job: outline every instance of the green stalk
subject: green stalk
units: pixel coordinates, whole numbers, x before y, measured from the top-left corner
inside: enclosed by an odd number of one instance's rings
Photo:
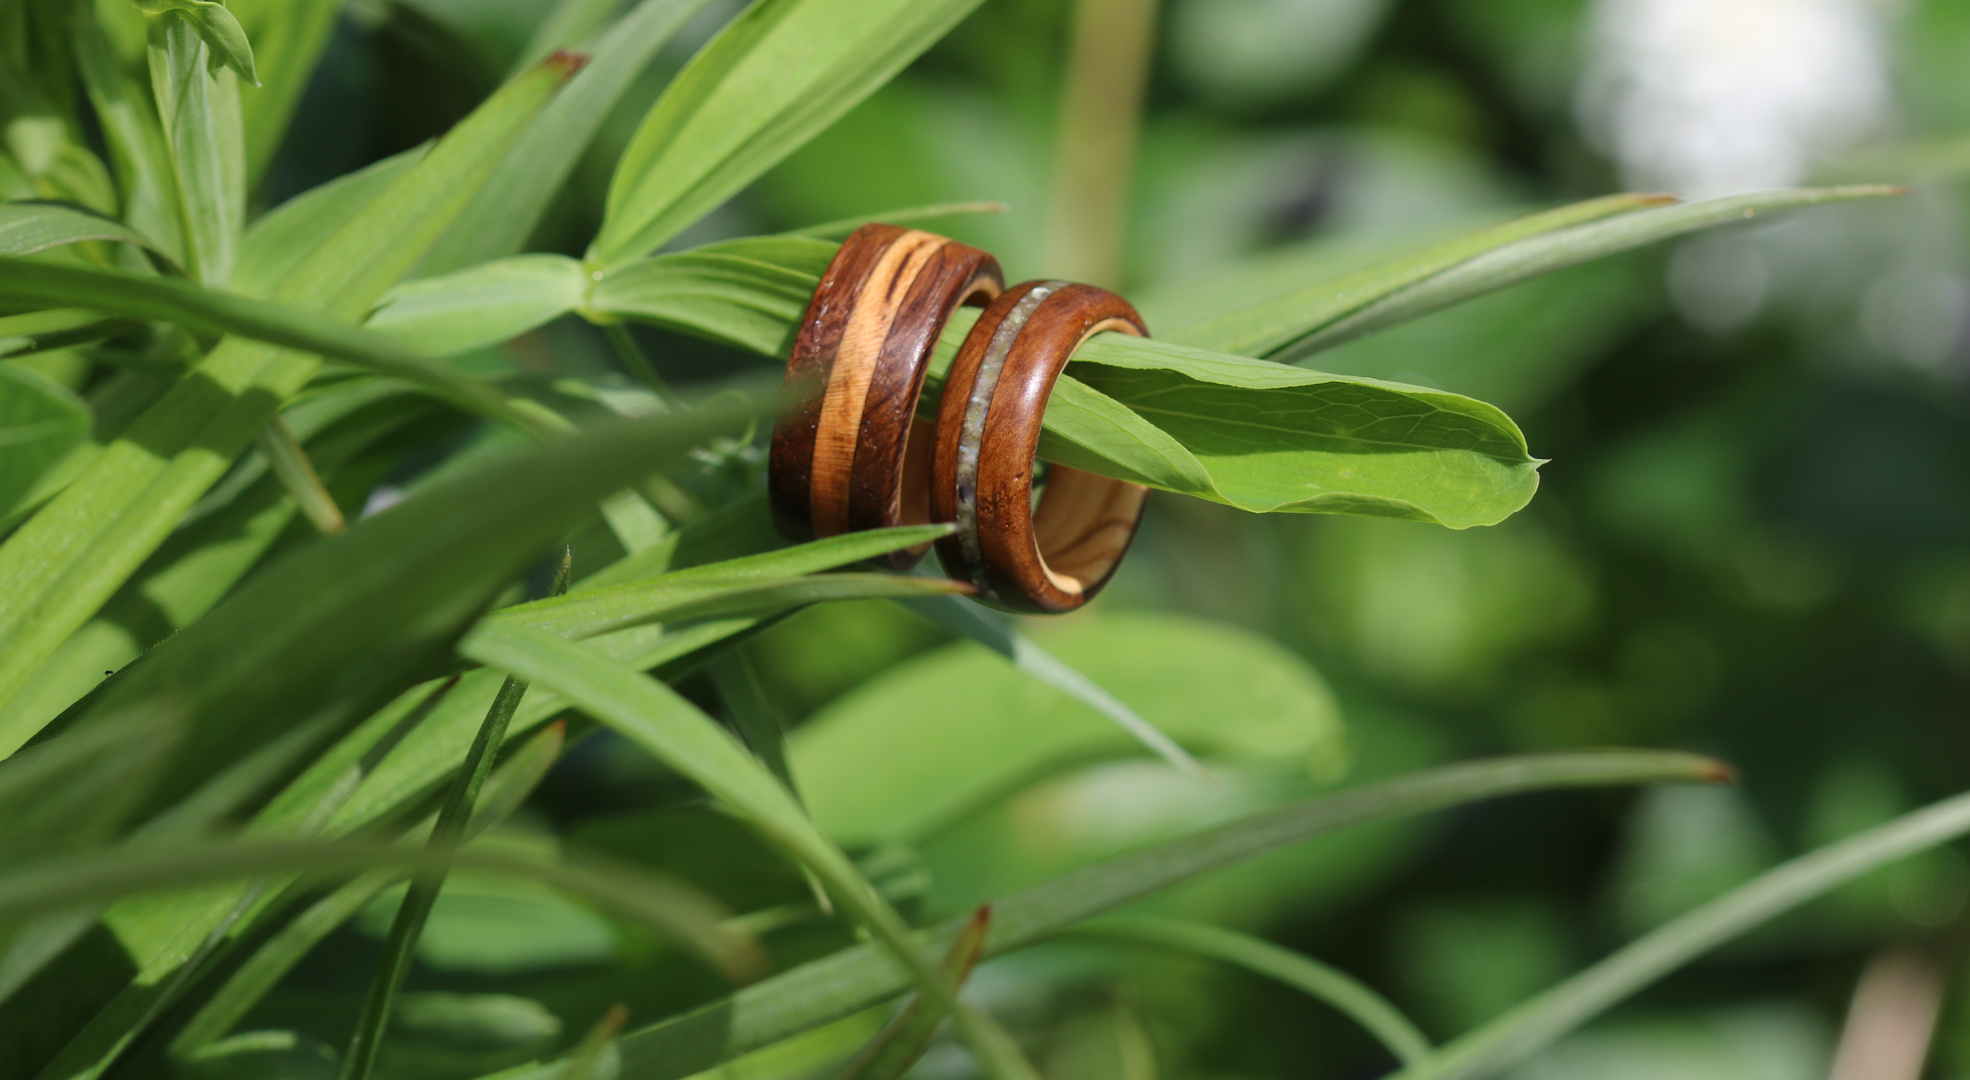
[[[372,1074],[381,1040],[422,931],[446,878],[443,862],[419,871],[413,878],[386,937],[383,957],[368,993],[342,1069],[342,1080],[367,1080]],[[456,776],[434,824],[427,849],[435,855],[450,855],[463,842],[477,797],[489,774],[512,718],[527,690],[527,684],[510,676],[504,680]],[[572,551],[567,549],[549,594],[564,595],[571,579]]]
[[[324,535],[335,535],[346,531],[347,525],[339,507],[327,491],[294,433],[280,414],[276,415],[257,439],[268,460],[270,469],[283,485],[302,513]]]
[[[1327,1004],[1356,1021],[1387,1048],[1405,1066],[1428,1060],[1433,1048],[1419,1028],[1386,999],[1352,976],[1314,959],[1251,936],[1214,926],[1158,917],[1136,915],[1105,918],[1076,929],[1076,933],[1128,941],[1184,951],[1235,965],[1294,987]]]
[[[606,335],[625,366],[669,407],[678,408],[681,402],[663,379],[658,375],[648,357],[634,340],[627,326],[622,323],[608,323],[603,326]]]
[[[1709,951],[1782,914],[1889,863],[1970,833],[1970,793],[1947,799],[1784,864],[1656,930],[1501,1017],[1449,1043],[1428,1061],[1403,1071],[1393,1080],[1474,1080],[1495,1075],[1535,1053],[1651,983]]]

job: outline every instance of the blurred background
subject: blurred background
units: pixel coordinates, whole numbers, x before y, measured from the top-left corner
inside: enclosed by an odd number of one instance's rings
[[[1738,787],[1534,796],[1310,845],[1194,887],[1157,905],[1262,934],[1352,971],[1447,1039],[1774,863],[1970,785],[1970,414],[1964,397],[1970,301],[1962,172],[1970,170],[1970,3],[1942,0],[989,0],[944,43],[679,245],[925,204],[991,199],[1007,209],[932,226],[998,253],[1011,279],[1071,275],[1120,286],[1156,321],[1236,285],[1223,268],[1253,259],[1335,271],[1537,207],[1629,188],[1699,196],[1845,179],[1910,183],[1907,199],[1818,209],[1564,272],[1315,356],[1308,366],[1437,386],[1500,404],[1549,463],[1533,505],[1501,526],[1463,532],[1383,520],[1248,515],[1175,495],[1155,498],[1132,559],[1094,612],[1027,628],[1046,647],[1225,764],[1223,789],[1209,792],[1144,758],[1034,750],[1086,718],[988,656],[889,603],[826,606],[788,620],[751,649],[786,720],[814,812],[923,916],[949,912],[1105,853],[1327,787],[1482,754],[1619,744],[1714,752],[1743,770]],[[1970,1077],[1969,863],[1948,848],[1866,879],[1676,975],[1519,1071],[1521,1077],[1827,1077],[1862,973],[1910,1018],[1941,1008],[1927,1076]],[[1042,1047],[1051,1075],[1340,1078],[1379,1076],[1393,1064],[1374,1042],[1316,1002],[1253,977],[1132,945],[1063,941],[984,967],[973,985]],[[359,0],[350,4],[266,187],[266,205],[441,131],[496,85],[549,7],[547,0]],[[718,990],[710,977],[547,895],[465,879],[440,902],[413,978],[439,1049],[419,1067],[470,1074],[443,1012],[452,993],[511,994],[510,1040],[577,1032],[616,999],[641,1023]],[[800,883],[623,745],[592,738],[563,764],[505,843],[577,842],[686,871],[744,911],[800,896]],[[536,242],[577,255],[593,231],[611,163],[671,71],[739,5],[718,0],[630,97]],[[304,967],[267,1009],[305,1018],[361,992],[387,906]],[[487,361],[547,373],[613,364],[586,326],[553,325]],[[679,385],[773,371],[770,362],[651,332],[643,343]],[[778,932],[781,957],[835,947],[838,933],[809,925]],[[916,1076],[969,1076],[965,1056],[945,1047]],[[942,695],[943,735],[916,725],[925,695]]]

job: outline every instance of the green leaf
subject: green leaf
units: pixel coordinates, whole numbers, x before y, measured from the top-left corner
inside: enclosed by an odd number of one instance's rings
[[[1111,334],[1098,337],[1078,352],[1069,371],[1091,390],[1121,404],[1183,446],[1208,471],[1211,486],[1184,492],[1256,512],[1352,513],[1430,521],[1454,528],[1494,524],[1527,504],[1538,486],[1538,461],[1531,457],[1518,427],[1499,409],[1462,395],[1377,380],[1331,375]],[[1069,414],[1053,431],[1064,441],[1103,460],[1118,433]],[[1076,454],[1055,449],[1064,461],[1077,465]]]
[[[135,231],[115,220],[78,206],[45,202],[0,203],[0,254],[15,256],[30,255],[59,246],[89,241],[123,242],[155,252],[172,271],[179,271],[167,252]]]
[[[208,70],[208,61],[224,56],[223,47],[207,45],[204,36],[223,23],[238,31],[237,24],[221,5],[208,4],[223,14],[219,19],[178,9],[146,16],[150,73],[154,96],[172,166],[186,240],[186,265],[198,281],[220,285],[230,280],[245,213],[245,168],[237,83],[230,71]],[[205,0],[156,0],[168,4],[194,4]]]
[[[766,614],[809,604],[854,599],[933,596],[969,592],[969,586],[947,579],[879,573],[770,577],[713,577],[688,571],[666,578],[589,590],[557,600],[544,600],[505,609],[488,618],[488,624],[516,627],[577,639],[652,623]]]
[[[792,760],[816,822],[835,840],[856,845],[918,841],[1046,776],[1095,761],[1142,754],[1136,740],[1085,699],[1043,685],[975,644],[959,643],[904,661],[825,705],[789,737]],[[1294,773],[1330,771],[1342,752],[1343,732],[1332,693],[1304,661],[1257,635],[1178,616],[1130,614],[1106,616],[1050,631],[1042,640],[1087,680],[1113,689],[1143,721],[1200,756],[1236,764],[1273,763]],[[925,699],[941,702],[932,716],[920,708]],[[883,760],[881,771],[858,767],[858,763]]]
[[[446,877],[441,863],[437,868],[420,870],[413,878],[391,924],[384,946],[384,953],[363,1004],[357,1027],[344,1058],[344,1076],[356,1080],[366,1080],[374,1069],[381,1041],[418,943]],[[462,844],[477,800],[516,711],[527,692],[527,683],[509,677],[502,683],[434,821],[427,846],[435,855],[450,855]],[[551,595],[566,594],[573,553],[566,549]]]
[[[873,935],[932,1004],[951,1011],[989,1074],[998,1077],[1033,1076],[1004,1033],[972,1006],[959,1001],[944,974],[920,952],[901,918],[840,851],[816,830],[791,794],[727,732],[668,687],[582,645],[538,632],[488,621],[462,642],[459,651],[468,657],[555,690],[745,816],[759,830],[807,865]]]
[[[605,274],[590,290],[585,312],[598,320],[630,319],[672,328],[774,357],[785,355],[807,302],[839,244],[792,235],[743,239],[639,260]]]
[[[125,73],[92,10],[77,4],[72,11],[73,30],[72,41],[78,70],[104,136],[123,198],[123,218],[136,230],[154,241],[177,265],[184,262],[185,239],[169,152],[160,123],[145,94]]]
[[[978,0],[757,0],[694,57],[648,113],[619,163],[609,189],[603,225],[587,260],[607,271],[650,253],[737,192],[879,88],[977,6]]]
[[[1135,740],[1177,768],[1206,780],[1210,777],[1194,757],[1170,736],[1095,682],[1012,628],[1010,619],[976,604],[967,604],[954,597],[927,597],[899,600],[902,605],[955,634],[995,651],[1023,674],[1090,707],[1129,734]]]
[[[0,363],[0,520],[5,520],[33,489],[37,479],[86,439],[92,419],[87,405],[66,388],[43,376],[16,364]]]
[[[923,1055],[945,1014],[933,1006],[928,1006],[918,997],[913,997],[884,1027],[840,1074],[840,1080],[900,1080]],[[955,984],[961,988],[981,957],[990,926],[990,906],[982,905],[975,911],[946,952],[942,965]]]
[[[231,339],[223,342],[88,465],[80,476],[0,545],[0,632],[0,703],[11,699],[49,656],[117,590],[260,431],[281,402],[305,385],[319,361],[260,343]],[[511,144],[513,137],[566,74],[566,66],[549,64],[508,85],[450,132],[418,164],[300,262],[273,291],[277,298],[350,320],[361,317],[422,253]]]
[[[1297,803],[1085,868],[995,902],[986,958],[1024,946],[1129,902],[1301,840],[1354,825],[1391,820],[1508,794],[1562,788],[1726,779],[1729,770],[1711,758],[1651,751],[1601,751],[1517,757],[1467,763]],[[724,999],[627,1035],[622,1039],[623,1073],[647,1080],[677,1080],[886,1000],[907,989],[908,981],[878,946],[862,945],[774,976]],[[945,922],[926,935],[931,943],[948,944],[961,931],[962,918]]]
[[[589,273],[575,260],[552,254],[518,255],[439,277],[409,281],[392,289],[366,323],[369,328],[392,337],[416,353],[437,356],[469,351],[502,343],[580,307],[590,286]]]
[[[1323,321],[1303,320],[1303,333],[1287,338],[1280,334],[1253,348],[1234,351],[1259,353],[1283,362],[1298,362],[1320,350],[1527,279],[1687,233],[1751,219],[1763,213],[1837,202],[1901,195],[1904,189],[1878,185],[1761,192],[1646,210],[1548,232],[1489,249],[1373,297],[1372,302],[1355,305],[1345,312],[1323,312]],[[1181,329],[1173,336],[1186,341],[1194,339]]]
[[[763,964],[755,945],[723,925],[727,914],[691,886],[617,864],[598,866],[554,862],[503,851],[466,849],[440,859],[421,849],[353,842],[231,840],[199,843],[164,844],[83,853],[14,864],[0,887],[0,918],[17,919],[129,895],[240,879],[299,874],[354,874],[381,868],[421,869],[447,863],[454,869],[510,874],[594,900],[665,935],[737,979],[753,975]]]
[[[828,222],[795,230],[787,235],[813,237],[819,239],[842,241],[857,229],[870,223],[913,224],[957,216],[1004,213],[1008,208],[1007,204],[993,201],[977,201],[939,204],[891,210]]]
[[[236,756],[304,711],[312,714],[350,692],[371,700],[360,716],[409,685],[497,589],[550,541],[590,512],[597,499],[715,434],[735,429],[739,418],[731,411],[708,410],[691,418],[599,428],[427,487],[400,504],[263,572],[200,620],[159,646],[104,693],[78,723],[168,700],[187,708],[192,730],[164,793],[186,790],[194,777]],[[354,672],[371,671],[367,688]]]
[[[154,20],[175,12],[211,50],[211,64],[215,68],[221,65],[230,68],[249,83],[259,86],[251,45],[237,18],[221,3],[210,0],[132,0],[138,8]]]
[[[0,298],[45,305],[89,304],[101,311],[126,318],[166,320],[196,331],[229,335],[340,360],[412,382],[468,411],[504,419],[532,432],[564,431],[567,423],[540,405],[507,396],[485,382],[449,371],[389,337],[304,309],[215,291],[174,279],[136,276],[76,266],[61,266],[0,255]]]
[[[505,160],[422,263],[423,274],[442,274],[519,253],[523,248],[557,193],[564,187],[615,106],[676,32],[705,7],[707,0],[641,0],[630,12],[610,27],[592,58],[526,130]]]
[[[919,525],[860,531],[790,546],[763,553],[701,564],[663,576],[657,580],[680,582],[696,578],[755,579],[781,578],[835,569],[936,540],[951,533],[951,525]],[[660,574],[668,566],[679,542],[701,528],[696,522],[682,534],[674,533],[660,546],[618,561],[578,583],[572,591],[577,595],[600,588],[644,581]]]
[[[1285,347],[1295,340],[1388,295],[1501,246],[1582,223],[1622,215],[1675,200],[1671,196],[1622,194],[1569,204],[1459,236],[1418,251],[1309,284],[1267,272],[1260,276],[1230,271],[1230,281],[1210,286],[1212,292],[1237,297],[1237,302],[1205,316],[1170,325],[1152,324],[1159,339],[1240,355],[1264,356]],[[1157,305],[1152,294],[1143,310],[1153,312]]]
[[[1949,798],[1786,863],[1642,937],[1598,963],[1487,1024],[1446,1044],[1435,1055],[1399,1074],[1400,1080],[1475,1080],[1500,1073],[1662,977],[1724,943],[1876,869],[1970,833],[1970,793]]]
[[[1214,926],[1154,916],[1118,915],[1096,920],[1077,929],[1077,933],[1185,951],[1238,966],[1296,988],[1344,1013],[1377,1038],[1402,1064],[1413,1065],[1426,1060],[1433,1053],[1430,1043],[1414,1023],[1374,990],[1344,972],[1306,956],[1251,936]]]
[[[558,0],[540,22],[514,62],[509,75],[522,71],[557,51],[577,49],[613,18],[619,5],[618,0]]]
[[[138,328],[140,324],[132,320],[104,316],[84,309],[59,308],[39,311],[17,316],[0,317],[0,357],[23,355],[97,341]]]
[[[304,259],[411,170],[430,149],[427,144],[396,154],[295,196],[258,219],[245,232],[231,287],[245,295],[265,298]]]

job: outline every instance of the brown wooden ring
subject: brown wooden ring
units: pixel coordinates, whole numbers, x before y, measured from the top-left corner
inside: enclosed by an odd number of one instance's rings
[[[931,233],[873,223],[851,234],[831,261],[806,310],[791,353],[783,389],[783,406],[771,440],[768,474],[769,497],[778,529],[790,539],[801,541],[902,524],[928,523],[927,478],[931,438],[913,419],[933,351],[951,312],[963,304],[988,304],[1003,288],[1003,273],[991,254]],[[887,557],[898,569],[909,569],[929,549],[928,544]]]
[[[956,522],[959,531],[937,542],[940,559],[952,577],[974,584],[980,601],[1010,611],[1059,614],[1085,604],[1106,584],[1128,549],[1139,524],[1148,488],[1054,463],[1037,510],[1031,504],[1035,462],[1046,405],[1059,376],[1079,345],[1107,329],[1147,337],[1141,317],[1125,299],[1097,287],[1041,280],[1015,286],[989,305],[963,344],[946,379],[939,407],[932,467],[931,508],[934,520]]]

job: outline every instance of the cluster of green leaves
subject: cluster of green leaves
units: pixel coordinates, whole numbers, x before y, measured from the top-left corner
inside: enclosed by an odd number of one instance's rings
[[[460,845],[521,805],[570,737],[606,727],[714,799],[809,877],[814,902],[796,917],[847,919],[870,938],[619,1037],[617,1013],[539,1075],[684,1076],[777,1045],[911,991],[917,1001],[848,1061],[848,1076],[897,1077],[947,1016],[990,1076],[1036,1075],[997,1019],[955,992],[971,965],[1258,854],[1332,830],[1526,790],[1722,778],[1715,763],[1679,754],[1609,752],[1470,764],[1295,803],[1092,865],[996,899],[989,913],[918,928],[847,842],[907,842],[1061,762],[1132,752],[1104,728],[1049,723],[1019,740],[1006,771],[932,805],[856,776],[882,746],[909,735],[910,701],[784,746],[742,648],[769,621],[803,605],[880,597],[910,604],[1179,760],[1223,758],[1312,729],[1233,729],[1211,715],[1157,729],[1082,673],[957,601],[954,582],[844,569],[942,534],[941,528],[891,530],[787,547],[761,542],[757,493],[702,483],[705,461],[740,461],[763,418],[742,394],[690,405],[647,393],[622,421],[446,360],[571,315],[605,326],[644,322],[778,357],[846,223],[671,252],[663,246],[872,93],[970,11],[977,0],[755,0],[695,55],[650,109],[615,167],[599,232],[582,259],[521,249],[606,116],[702,0],[642,0],[624,13],[567,0],[523,69],[442,139],[296,197],[249,224],[247,204],[326,38],[332,3],[160,1],[130,5],[14,3],[0,62],[0,312],[0,775],[0,1051],[12,1074],[65,1080],[167,1062],[191,1071],[267,1048],[233,1029],[317,943],[395,883],[411,879],[341,1071],[367,1077],[387,1043],[404,970],[450,869],[533,877],[640,923],[736,980],[766,972],[757,932],[773,911],[728,912],[694,883],[584,856],[555,860]],[[1465,527],[1500,522],[1532,498],[1539,465],[1504,412],[1450,392],[1294,367],[1322,348],[1560,267],[1764,211],[1885,193],[1848,187],[1682,205],[1622,195],[1539,214],[1333,279],[1251,274],[1223,304],[1151,316],[1159,339],[1097,338],[1077,357],[1047,410],[1043,457],[1251,511],[1367,514]],[[1345,976],[1225,933],[1111,922],[1106,931],[1213,955],[1294,981],[1369,1023],[1420,1076],[1485,1075],[1731,933],[1894,856],[1970,829],[1963,805],[1951,802],[1789,869],[1635,946],[1493,1028],[1433,1052],[1401,1017]],[[484,419],[481,443],[421,479],[407,499],[345,528],[406,428],[461,414]],[[600,518],[622,554],[528,602],[514,587],[556,544]],[[709,671],[731,728],[674,687]],[[957,319],[941,345],[945,363],[970,324]],[[331,536],[294,540],[297,513]],[[581,38],[593,56],[554,51]]]

